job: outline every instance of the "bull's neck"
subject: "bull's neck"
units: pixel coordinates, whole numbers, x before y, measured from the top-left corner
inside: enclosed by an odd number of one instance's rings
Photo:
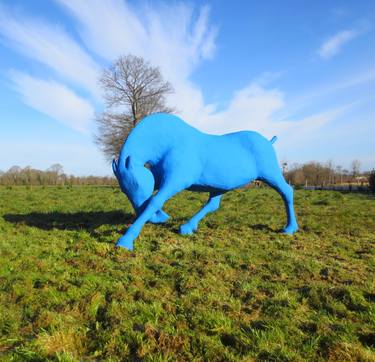
[[[153,164],[157,162],[161,157],[163,153],[163,148],[161,144],[154,143],[150,146],[150,142],[144,141],[146,142],[139,142],[139,140],[135,143],[133,139],[128,139],[125,143],[120,153],[119,162],[124,162],[128,156],[131,156],[132,160],[138,164],[144,164],[148,162]]]

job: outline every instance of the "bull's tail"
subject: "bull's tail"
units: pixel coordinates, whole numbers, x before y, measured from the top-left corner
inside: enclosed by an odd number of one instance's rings
[[[271,144],[275,143],[276,139],[277,141],[277,136],[273,136],[271,140],[270,139]]]

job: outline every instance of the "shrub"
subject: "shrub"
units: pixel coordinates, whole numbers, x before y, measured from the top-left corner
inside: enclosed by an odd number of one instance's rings
[[[371,192],[375,193],[375,170],[374,170],[372,171],[371,172],[369,178],[369,187]]]

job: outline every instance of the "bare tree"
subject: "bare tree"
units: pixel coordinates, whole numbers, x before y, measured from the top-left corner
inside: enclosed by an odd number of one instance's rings
[[[356,159],[352,161],[351,166],[352,175],[354,180],[355,182],[355,180],[358,175],[360,171],[360,161]]]
[[[343,169],[341,165],[337,165],[339,166],[336,166],[336,173],[339,178],[340,182],[341,185],[342,183],[342,178],[343,174],[342,173],[342,169]]]
[[[59,175],[63,173],[63,166],[60,164],[57,163],[52,165],[47,169],[47,172],[51,172],[57,174],[55,175]]]
[[[170,113],[174,110],[166,106],[166,96],[173,91],[171,84],[163,80],[160,70],[156,67],[153,67],[141,57],[130,55],[120,57],[108,68],[104,70],[101,78],[100,83],[104,91],[105,109],[101,114],[97,115],[96,121],[98,126],[98,132],[95,137],[96,142],[109,160],[118,155],[122,144],[130,132],[143,117],[155,112],[165,112]]]

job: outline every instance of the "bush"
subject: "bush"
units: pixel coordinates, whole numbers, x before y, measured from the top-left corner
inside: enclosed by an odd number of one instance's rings
[[[374,170],[370,173],[369,180],[369,187],[371,192],[375,193],[375,170]]]

